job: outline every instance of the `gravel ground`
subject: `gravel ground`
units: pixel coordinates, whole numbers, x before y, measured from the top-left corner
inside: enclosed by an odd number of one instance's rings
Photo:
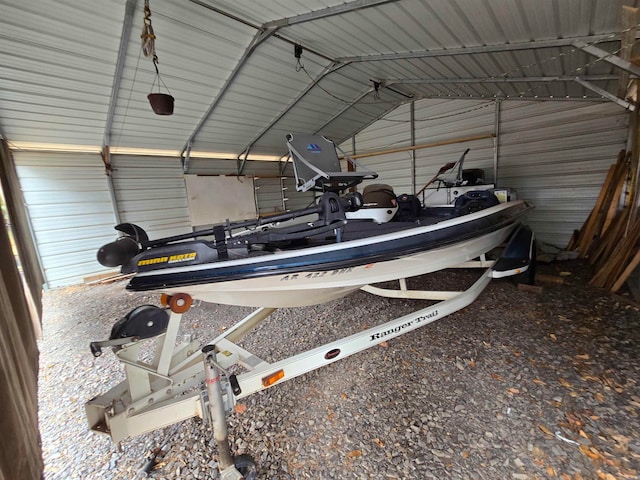
[[[272,479],[370,479],[623,479],[640,477],[640,316],[635,306],[586,285],[590,275],[588,266],[578,261],[539,266],[539,272],[555,275],[567,274],[564,285],[543,285],[542,294],[523,293],[507,280],[494,280],[472,305],[423,328],[243,400],[246,412],[229,416],[230,438],[236,453],[250,453],[258,463],[259,478]],[[109,350],[95,360],[88,350],[89,341],[107,338],[114,320],[139,304],[158,303],[158,296],[124,292],[124,281],[108,285],[72,287],[45,292],[44,303],[44,338],[40,343],[40,419],[46,479],[136,479],[151,450],[164,446],[150,479],[218,479],[215,444],[210,428],[197,418],[122,442],[119,449],[106,437],[89,431],[84,416],[84,402],[121,381],[124,373]],[[409,312],[427,303],[377,298],[361,291],[322,306],[280,310],[248,336],[242,344],[263,358],[274,361]],[[183,332],[206,341],[245,316],[250,309],[202,304],[191,309],[183,318]],[[473,282],[478,273],[455,271],[417,278],[409,283],[410,288],[458,289]]]

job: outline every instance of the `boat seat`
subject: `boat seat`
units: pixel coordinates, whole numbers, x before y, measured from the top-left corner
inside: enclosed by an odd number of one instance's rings
[[[375,179],[378,175],[371,171],[352,171],[342,172],[336,144],[322,135],[291,133],[286,136],[288,150],[293,163],[296,180],[296,190],[303,192],[308,190],[323,192],[329,191],[336,192],[341,192],[365,180]],[[356,162],[340,150],[348,162],[357,167]]]

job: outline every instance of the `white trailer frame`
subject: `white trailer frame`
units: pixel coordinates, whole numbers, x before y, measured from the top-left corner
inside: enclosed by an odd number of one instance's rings
[[[244,478],[232,458],[228,442],[226,415],[231,412],[239,399],[309,372],[434,322],[471,304],[480,294],[492,279],[526,272],[530,265],[521,262],[516,268],[498,268],[499,261],[489,261],[483,256],[477,261],[466,262],[456,267],[486,269],[476,282],[465,291],[425,291],[407,290],[406,279],[400,279],[400,289],[385,289],[369,285],[363,286],[362,290],[381,296],[396,298],[438,300],[435,304],[379,325],[273,363],[265,361],[237,344],[243,337],[273,313],[277,308],[259,308],[212,341],[203,346],[196,342],[184,342],[176,345],[182,313],[171,312],[166,332],[158,336],[155,354],[151,363],[138,360],[142,340],[101,342],[103,346],[115,345],[116,355],[125,368],[126,379],[107,392],[88,401],[85,406],[89,426],[94,431],[109,435],[116,442],[197,416],[213,424],[214,433],[218,446],[220,472],[222,480],[235,480]],[[235,365],[243,366],[244,372],[238,375],[228,374],[227,370]],[[534,247],[533,236],[530,231],[530,255]]]

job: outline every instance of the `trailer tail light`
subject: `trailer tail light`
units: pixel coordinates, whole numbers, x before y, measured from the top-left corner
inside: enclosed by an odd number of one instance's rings
[[[267,376],[262,378],[262,384],[264,387],[268,387],[274,384],[285,376],[284,372],[285,371],[281,369]]]

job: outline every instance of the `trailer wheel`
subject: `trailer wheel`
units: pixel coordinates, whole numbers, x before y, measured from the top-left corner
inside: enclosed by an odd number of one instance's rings
[[[234,464],[239,473],[243,475],[243,480],[257,480],[257,468],[256,463],[250,455],[244,454],[243,455],[234,456]]]

